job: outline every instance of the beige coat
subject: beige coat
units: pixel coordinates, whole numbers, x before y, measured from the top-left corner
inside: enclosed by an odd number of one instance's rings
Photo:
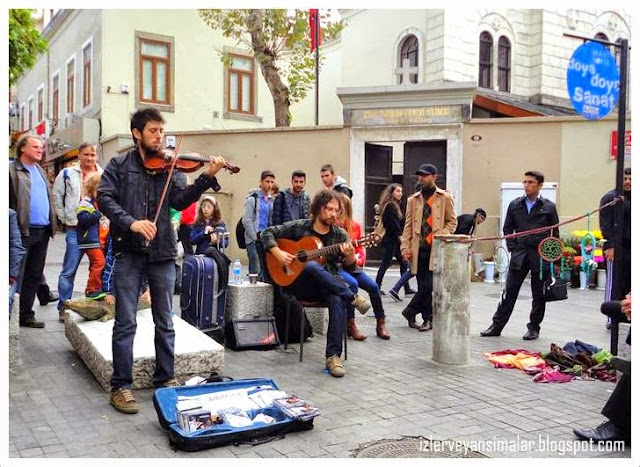
[[[411,263],[411,272],[417,275],[418,261],[418,254],[420,243],[420,235],[422,227],[422,220],[424,200],[421,191],[410,196],[407,201],[406,215],[401,244],[401,250],[403,254],[407,250],[411,251],[412,256]],[[437,188],[434,194],[435,198],[432,205],[432,225],[434,235],[443,234],[453,234],[457,226],[457,218],[454,210],[453,197],[448,191]],[[431,253],[430,258],[429,270],[433,270],[435,265],[435,255]]]

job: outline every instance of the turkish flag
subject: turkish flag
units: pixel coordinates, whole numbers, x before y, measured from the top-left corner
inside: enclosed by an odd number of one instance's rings
[[[322,39],[320,26],[319,21],[319,9],[309,9],[309,20],[311,44],[311,53],[315,50],[317,46],[321,45]],[[317,43],[316,40],[316,30],[317,32]]]

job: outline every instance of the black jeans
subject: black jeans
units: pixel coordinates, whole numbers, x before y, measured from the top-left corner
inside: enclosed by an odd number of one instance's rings
[[[340,276],[331,273],[315,261],[309,261],[292,286],[294,295],[299,299],[305,301],[322,301],[327,303],[329,310],[329,319],[325,355],[329,357],[334,355],[341,356],[342,350],[342,337],[345,330],[348,308],[353,300],[354,295]]]
[[[601,413],[626,434],[630,436],[631,430],[631,415],[630,411],[631,405],[631,380],[629,375],[623,374],[606,404]]]
[[[420,247],[418,257],[418,266],[416,278],[418,285],[418,290],[407,307],[408,314],[414,318],[420,313],[424,321],[432,321],[432,302],[433,280],[433,273],[429,268],[431,248]]]
[[[392,261],[394,255],[400,267],[401,275],[405,273],[408,267],[407,263],[403,260],[400,250],[400,244],[397,242],[383,243],[383,257],[376,276],[376,283],[380,289],[381,287],[383,278]],[[405,286],[405,292],[407,292],[410,288],[407,282]]]
[[[21,267],[20,292],[20,323],[24,324],[35,319],[35,314],[33,306],[37,290],[41,283],[51,231],[50,227],[38,228],[29,228],[29,236],[22,238],[23,245],[26,251]]]
[[[530,320],[526,327],[532,331],[539,332],[541,323],[545,314],[546,304],[543,294],[543,286],[544,282],[550,273],[547,265],[543,271],[543,278],[540,280],[539,271],[532,270],[528,257],[525,258],[520,269],[509,269],[506,286],[506,297],[499,305],[493,317],[493,326],[501,331],[507,323],[513,311],[521,287],[523,282],[531,269],[531,278],[532,306],[530,314]]]
[[[137,326],[137,307],[143,276],[147,276],[151,298],[152,315],[155,327],[154,341],[156,358],[155,371],[153,376],[154,384],[160,384],[174,377],[174,350],[175,336],[172,317],[172,300],[175,271],[174,261],[149,262],[146,254],[140,253],[126,252],[116,256],[114,276],[115,302],[115,318],[112,337],[113,373],[111,380],[112,389],[131,387],[132,382],[133,352],[133,344]]]

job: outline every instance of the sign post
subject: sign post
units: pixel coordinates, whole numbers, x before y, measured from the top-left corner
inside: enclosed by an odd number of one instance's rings
[[[585,42],[574,51],[567,70],[567,82],[570,99],[576,111],[588,119],[600,119],[609,114],[618,102],[618,135],[625,135],[628,70],[628,39],[621,39],[618,44],[593,38],[564,34],[564,36],[583,40]],[[622,281],[614,278],[621,278],[623,274],[623,262],[620,258],[631,252],[624,252],[623,235],[625,227],[623,202],[614,206],[614,220],[616,228],[616,236],[614,240],[614,249],[615,255],[614,268],[611,300],[621,300],[628,291],[621,290]],[[623,181],[625,145],[625,137],[619,137],[617,143],[616,184],[616,194],[623,197]],[[617,356],[618,332],[618,323],[614,321],[611,332],[611,353]],[[620,53],[620,66],[619,71],[614,57],[606,47],[616,47]]]

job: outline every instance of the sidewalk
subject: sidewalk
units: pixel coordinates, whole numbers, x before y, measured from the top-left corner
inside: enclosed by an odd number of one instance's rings
[[[534,383],[529,376],[518,370],[493,369],[481,352],[522,348],[534,351],[548,351],[551,343],[562,345],[576,339],[609,349],[609,335],[599,308],[604,293],[596,290],[570,290],[570,300],[548,304],[539,340],[528,342],[521,339],[526,330],[531,294],[526,281],[510,321],[500,338],[481,338],[478,333],[489,325],[501,292],[499,284],[471,283],[471,363],[466,366],[445,366],[431,360],[432,332],[422,333],[408,327],[400,312],[408,302],[394,303],[388,296],[383,298],[391,340],[385,342],[375,336],[375,320],[371,314],[357,317],[361,330],[370,337],[361,343],[349,339],[345,378],[336,379],[323,372],[325,337],[317,336],[305,345],[305,360],[299,364],[297,353],[225,350],[225,374],[235,378],[266,377],[275,379],[282,389],[293,392],[315,403],[322,411],[311,431],[289,434],[286,438],[255,446],[226,446],[193,453],[175,452],[169,446],[167,433],[160,427],[152,402],[153,389],[135,391],[142,409],[136,416],[121,414],[109,405],[108,397],[74,351],[65,336],[63,323],[59,323],[55,304],[34,307],[37,318],[46,322],[46,329],[20,328],[21,365],[9,372],[9,457],[231,457],[350,457],[376,441],[421,436],[428,439],[485,442],[503,441],[504,450],[479,450],[484,457],[630,457],[630,447],[621,452],[599,452],[591,450],[564,453],[576,440],[571,431],[575,427],[593,427],[605,420],[599,413],[614,388],[614,383],[575,380],[565,384]],[[59,233],[50,245],[45,275],[55,290],[64,252],[64,236]],[[81,294],[87,281],[88,261],[83,258],[75,283],[75,293]],[[382,288],[386,291],[398,279],[398,270],[389,270]],[[505,444],[529,442],[532,449],[516,452]],[[178,296],[174,297],[175,310],[179,313]]]

